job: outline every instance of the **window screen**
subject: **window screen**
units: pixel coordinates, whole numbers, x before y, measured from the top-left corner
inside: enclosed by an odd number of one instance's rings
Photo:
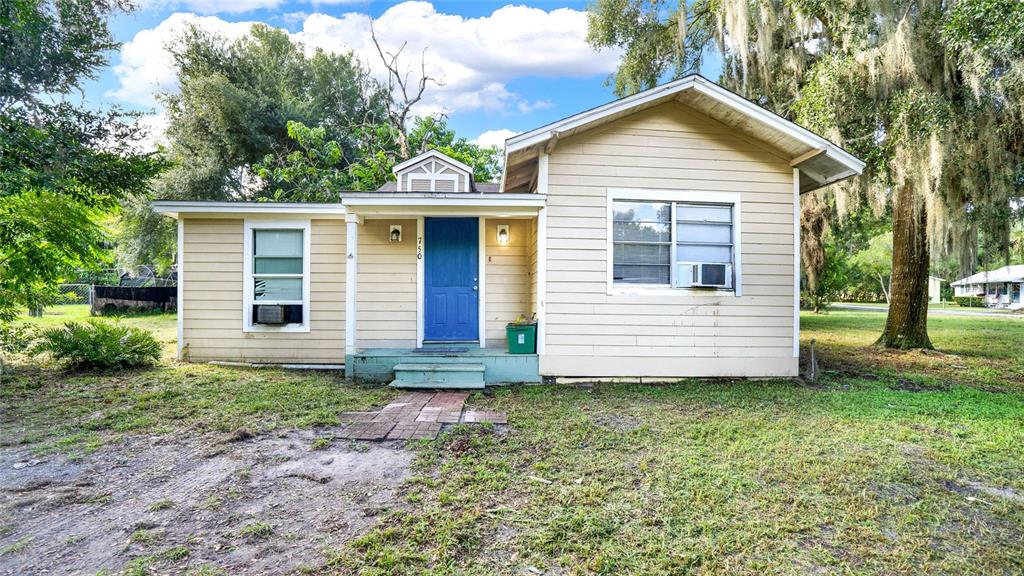
[[[731,263],[733,248],[732,207],[727,205],[681,204],[676,205],[676,260],[680,262],[723,263]]]
[[[261,303],[303,303],[303,230],[273,230],[254,230],[253,276],[254,282],[254,300]]]

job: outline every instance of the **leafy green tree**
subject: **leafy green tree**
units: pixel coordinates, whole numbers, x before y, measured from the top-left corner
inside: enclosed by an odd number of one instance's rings
[[[117,110],[96,112],[61,101],[107,62],[105,52],[117,46],[109,32],[106,19],[110,12],[127,8],[126,3],[77,0],[10,0],[0,5],[0,137],[0,321],[11,321],[20,308],[44,305],[54,296],[57,282],[77,268],[94,266],[104,261],[107,253],[99,248],[108,235],[101,221],[129,194],[144,192],[151,178],[165,167],[159,159],[135,151],[140,134],[132,117]]]
[[[310,55],[282,31],[255,24],[248,35],[234,42],[194,28],[189,30],[172,46],[181,92],[161,96],[167,107],[169,147],[165,152],[177,165],[156,181],[150,194],[126,200],[118,247],[121,260],[126,264],[153,263],[162,268],[172,263],[176,244],[173,224],[152,212],[151,198],[201,200],[336,201],[341,190],[374,190],[390,178],[393,165],[433,147],[473,167],[477,180],[493,180],[500,172],[501,153],[495,148],[482,148],[455,134],[441,118],[406,118],[430,78],[422,79],[414,97],[393,95],[405,81],[404,77],[384,87],[375,82],[352,54],[329,54],[318,50]],[[384,64],[397,66],[397,55]]]
[[[374,190],[391,178],[391,170],[401,157],[399,139],[387,140],[387,135],[395,133],[385,124],[377,128],[386,136],[374,138],[375,142],[385,142],[391,144],[364,153],[359,161],[345,165],[339,143],[326,138],[326,131],[322,128],[310,128],[298,122],[289,122],[288,129],[298,148],[282,159],[268,155],[264,161],[255,166],[255,171],[269,185],[271,198],[278,200],[321,202],[336,201],[341,190]],[[492,181],[499,175],[501,153],[496,147],[484,148],[457,136],[441,120],[430,117],[420,117],[415,119],[407,135],[409,144],[416,153],[435,149],[473,167],[476,181]]]
[[[360,127],[382,123],[385,118],[385,95],[352,54],[333,54],[318,50],[307,56],[303,45],[290,39],[285,31],[254,24],[249,34],[233,42],[196,28],[189,29],[172,48],[181,91],[161,96],[167,108],[172,154],[180,161],[179,171],[192,173],[191,161],[199,158],[207,168],[186,184],[187,193],[203,199],[261,199],[267,188],[252,179],[248,169],[270,154],[283,159],[297,146],[287,129],[289,120],[324,129],[325,139],[337,142],[345,165],[358,158]]]
[[[876,278],[888,304],[890,300],[890,286],[892,267],[892,234],[880,234],[871,239],[867,248],[854,255],[850,261],[851,265],[858,268]]]
[[[150,193],[127,200],[118,248],[120,260],[127,264],[171,263],[175,249],[174,224],[154,214],[150,206],[151,199],[216,200],[301,200],[311,197],[304,191],[294,191],[285,170],[304,146],[288,132],[290,121],[323,131],[323,141],[335,143],[339,155],[334,164],[344,173],[370,144],[362,139],[375,136],[372,128],[386,121],[387,96],[352,54],[333,54],[318,50],[308,54],[302,44],[292,41],[285,31],[255,24],[248,35],[235,41],[192,27],[171,45],[180,87],[178,92],[161,95],[168,119],[167,137],[171,143],[165,153],[176,165],[155,182]],[[272,182],[260,179],[254,167],[257,163],[280,178]]]
[[[481,182],[493,182],[500,176],[504,154],[496,147],[481,147],[462,137],[458,137],[454,130],[449,129],[443,119],[432,117],[420,117],[415,120],[409,133],[409,140],[413,155],[435,149],[473,168],[475,180]]]
[[[850,207],[865,203],[890,204],[893,216],[893,265],[891,307],[879,345],[898,348],[931,347],[927,331],[927,279],[932,253],[940,255],[951,246],[967,251],[970,243],[961,240],[969,226],[981,226],[1007,238],[1010,199],[1021,195],[1024,181],[1024,4],[1016,0],[899,0],[807,1],[763,0],[664,2],[649,0],[598,0],[590,9],[590,40],[596,47],[621,46],[628,56],[616,74],[616,87],[620,94],[654,85],[660,78],[677,77],[694,70],[705,50],[718,49],[724,56],[723,83],[774,111],[834,139],[869,163],[865,176],[830,191],[839,217]],[[648,26],[674,38],[668,55],[670,43],[662,38],[655,43],[641,32]],[[644,52],[660,56],[643,61]]]
[[[268,155],[262,162],[255,165],[255,171],[270,186],[270,199],[309,202],[328,202],[337,201],[339,192],[352,182],[346,170],[341,144],[334,140],[326,140],[326,129],[322,127],[310,128],[298,121],[289,121],[287,125],[288,134],[298,146],[283,159]]]
[[[819,271],[818,277],[815,283],[806,287],[803,292],[803,298],[810,307],[814,313],[821,313],[827,310],[828,306],[842,296],[848,285],[849,271],[845,260],[834,244],[827,243],[824,249],[825,253],[824,264]]]

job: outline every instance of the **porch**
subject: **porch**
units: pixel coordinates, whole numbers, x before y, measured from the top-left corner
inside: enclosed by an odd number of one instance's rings
[[[345,354],[346,375],[358,381],[389,382],[400,388],[480,388],[491,383],[540,382],[538,354],[508,354],[504,327],[518,317],[544,316],[540,297],[543,287],[543,252],[538,245],[544,220],[544,199],[535,195],[489,193],[481,194],[388,194],[346,195]],[[538,339],[537,350],[542,350],[543,342]]]
[[[509,383],[541,383],[538,354],[509,354],[503,349],[461,346],[441,347],[429,347],[414,349],[384,348],[360,350],[345,357],[345,376],[359,382],[393,382],[401,376],[406,385],[401,387],[446,388],[482,388],[486,385]],[[479,379],[461,379],[456,377],[454,382],[438,382],[437,367],[447,370],[448,375],[455,370],[463,376],[472,376],[477,367],[482,368],[478,375]],[[396,376],[396,367],[401,368]]]

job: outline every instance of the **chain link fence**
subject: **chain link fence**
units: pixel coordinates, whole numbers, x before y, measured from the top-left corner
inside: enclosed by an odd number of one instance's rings
[[[60,305],[85,304],[91,305],[93,298],[92,284],[77,283],[79,284],[61,284],[58,289],[59,294],[55,304]]]
[[[151,288],[172,287],[176,286],[177,274],[174,266],[165,274],[158,274],[153,266],[141,265],[131,268],[115,268],[100,270],[83,270],[78,272],[73,282],[59,285],[57,299],[49,306],[80,305],[94,306],[96,298],[96,287]]]

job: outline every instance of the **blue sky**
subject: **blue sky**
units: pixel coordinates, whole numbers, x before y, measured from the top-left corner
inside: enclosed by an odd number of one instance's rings
[[[444,86],[430,88],[418,113],[444,113],[459,135],[495,144],[513,133],[523,131],[614,99],[605,81],[619,60],[617,51],[595,52],[583,41],[586,33],[585,1],[532,0],[523,2],[447,1],[425,2],[410,1],[316,0],[298,2],[278,0],[141,0],[139,9],[130,14],[116,16],[110,25],[117,39],[124,44],[98,79],[85,85],[85,99],[94,106],[115,104],[155,114],[148,122],[158,134],[164,124],[154,93],[176,89],[176,79],[163,46],[191,23],[232,38],[243,34],[253,21],[285,29],[306,46],[335,51],[355,51],[377,75],[383,72],[368,37],[370,21],[385,47],[395,49],[407,41],[411,64],[424,49],[429,70],[444,81]],[[704,74],[718,75],[713,62]]]

